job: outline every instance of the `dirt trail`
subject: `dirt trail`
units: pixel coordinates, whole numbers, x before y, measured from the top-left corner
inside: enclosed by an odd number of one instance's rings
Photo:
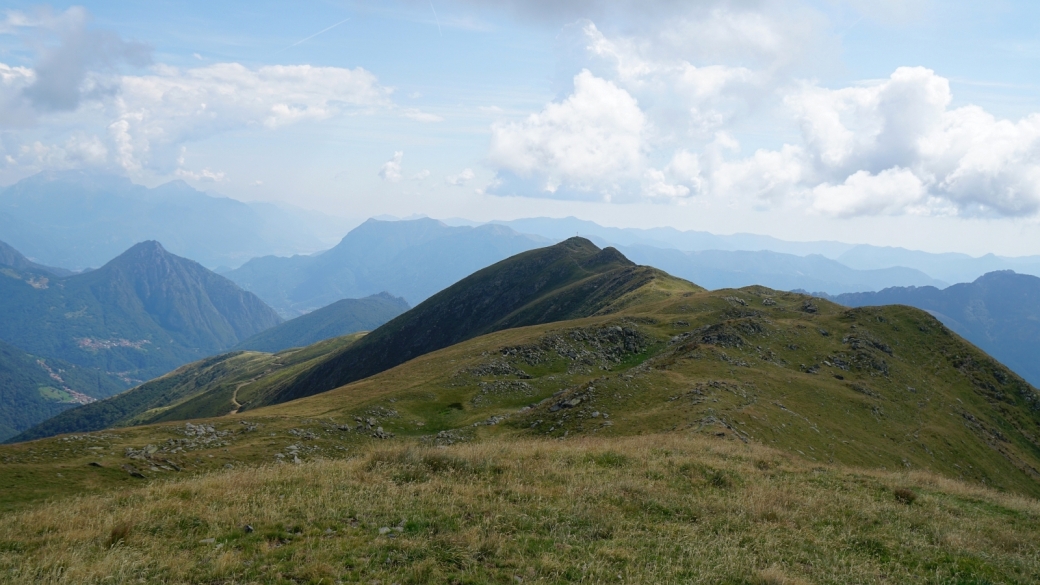
[[[236,386],[230,401],[233,403],[234,409],[227,414],[236,414],[240,409],[242,405],[238,402],[237,397],[238,392],[240,388],[255,381],[258,378],[254,378],[254,379],[241,383]]]

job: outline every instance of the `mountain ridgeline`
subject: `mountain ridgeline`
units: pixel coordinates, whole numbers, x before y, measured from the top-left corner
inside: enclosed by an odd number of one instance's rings
[[[375,329],[411,308],[405,300],[384,292],[359,299],[344,299],[261,332],[241,343],[233,349],[273,353],[292,348],[307,346],[327,339]]]
[[[12,269],[29,273],[42,274],[59,277],[68,276],[74,273],[66,269],[44,266],[33,262],[7,243],[0,241],[0,265]]]
[[[222,274],[243,288],[256,294],[286,317],[293,317],[328,305],[343,298],[358,298],[387,291],[414,305],[479,269],[518,253],[552,243],[546,239],[520,234],[504,226],[450,227],[436,220],[384,221],[370,219],[350,232],[332,249],[310,256],[277,257],[271,256],[253,259],[239,268]]]
[[[983,275],[973,282],[954,285],[941,290],[934,287],[895,287],[876,292],[842,294],[830,297],[835,302],[852,307],[899,304],[912,306],[930,312],[948,327],[1010,367],[1035,386],[1040,386],[1040,278],[1008,271],[999,271]]]
[[[59,359],[121,377],[126,387],[159,376],[181,365],[230,348],[257,333],[281,323],[281,318],[258,298],[195,262],[171,254],[155,241],[139,243],[99,269],[62,278],[49,277],[8,267],[0,271],[0,339],[35,355]]]
[[[656,280],[677,281],[656,269],[636,265],[612,248],[601,249],[584,238],[572,238],[559,244],[519,254],[476,272],[428,299],[327,360],[283,390],[245,408],[277,403],[319,393],[386,370],[421,355],[497,330],[584,317],[614,310],[624,304],[625,297]]]
[[[516,255],[473,274],[367,334],[334,338],[297,350],[288,350],[278,353],[234,352],[198,361],[113,398],[67,411],[14,438],[17,442],[61,433],[94,431],[110,427],[213,416],[275,404],[321,392],[387,370],[413,358],[493,331],[589,316],[617,310],[636,300],[657,294],[662,287],[690,291],[703,290],[693,284],[673,278],[653,268],[634,265],[614,249],[600,249],[586,239],[574,238],[556,245]],[[384,294],[363,299],[344,301],[277,326],[241,344],[252,349],[275,348],[331,328],[358,321],[358,308],[363,315],[378,311],[399,313],[405,307],[403,300]]]
[[[335,456],[393,436],[434,444],[494,437],[509,439],[680,433],[700,434],[713,440],[764,443],[810,461],[864,467],[926,470],[1025,494],[1040,494],[1040,392],[923,310],[904,306],[849,308],[805,295],[757,287],[710,291],[648,267],[636,266],[615,250],[576,237],[554,246],[525,252],[477,272],[365,336],[342,337],[275,354],[237,352],[197,362],[120,396],[68,411],[18,436],[16,440],[136,424],[105,439],[147,461],[144,445],[160,446],[153,457],[204,472],[227,464]],[[219,435],[220,450],[184,435]],[[205,425],[150,425],[210,416]],[[148,473],[163,477],[172,466],[161,462]],[[89,472],[82,481],[102,481]]]

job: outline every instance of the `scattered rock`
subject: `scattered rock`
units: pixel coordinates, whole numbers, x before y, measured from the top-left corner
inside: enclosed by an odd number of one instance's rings
[[[391,439],[394,435],[393,433],[386,431],[380,426],[375,429],[371,436],[378,439]]]
[[[141,471],[134,466],[129,464],[123,464],[122,469],[127,472],[131,476],[137,478],[144,479],[146,478]]]

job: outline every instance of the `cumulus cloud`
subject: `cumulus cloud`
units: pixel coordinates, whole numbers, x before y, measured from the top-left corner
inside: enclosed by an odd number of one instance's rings
[[[542,191],[552,194],[564,184],[582,191],[617,191],[620,183],[642,176],[644,168],[644,136],[647,131],[647,121],[635,98],[612,82],[596,77],[586,69],[574,78],[574,92],[563,101],[548,104],[542,111],[528,116],[524,121],[493,124],[489,158],[493,164],[521,178],[537,181]]]
[[[158,64],[149,75],[126,75],[119,79],[120,93],[103,103],[110,121],[108,128],[116,162],[126,170],[145,168],[168,169],[180,144],[239,128],[275,129],[306,121],[320,121],[348,112],[359,112],[389,106],[390,90],[380,85],[374,75],[361,68],[351,69],[303,65],[250,68],[236,63],[220,63],[197,68],[181,69]]]
[[[467,168],[457,174],[448,176],[445,180],[447,184],[455,186],[460,186],[475,178],[475,174],[471,169]]]
[[[428,169],[424,169],[419,172],[413,177],[416,180],[423,180],[429,177],[431,173]]]
[[[396,151],[391,159],[382,165],[379,172],[379,176],[385,181],[392,182],[399,182],[402,178],[402,162],[404,153],[401,151]]]
[[[810,86],[786,100],[800,121],[805,143],[805,159],[822,185],[841,185],[819,189],[816,208],[837,215],[932,211],[938,213],[1025,215],[1040,211],[1040,115],[1034,114],[1017,121],[1000,120],[976,106],[949,108],[952,98],[948,80],[922,67],[903,67],[881,83],[831,90]],[[877,205],[868,205],[852,193],[870,193]],[[893,199],[891,186],[898,183],[906,194]]]
[[[392,90],[381,85],[373,74],[361,68],[317,67],[308,65],[249,67],[236,63],[220,63],[188,68],[154,65],[144,74],[126,73],[124,65],[144,66],[150,63],[150,50],[145,44],[124,40],[110,31],[92,28],[88,11],[77,7],[56,14],[45,9],[30,13],[9,10],[0,21],[0,34],[18,34],[31,41],[39,56],[30,68],[0,63],[0,128],[6,131],[7,161],[39,168],[72,164],[116,167],[131,171],[146,169],[172,174],[177,168],[177,153],[182,144],[206,138],[232,129],[252,128],[272,130],[307,121],[318,121],[341,115],[395,110],[390,98]],[[26,139],[10,132],[44,126],[50,136],[90,134],[94,146],[85,152],[57,139],[52,143],[38,142],[40,134]],[[400,115],[420,121],[438,121],[437,116],[409,108]],[[21,139],[26,147],[14,146]]]

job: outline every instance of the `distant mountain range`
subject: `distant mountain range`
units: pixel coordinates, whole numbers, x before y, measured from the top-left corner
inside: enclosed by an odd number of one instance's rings
[[[575,218],[539,218],[497,221],[491,223],[508,226],[519,232],[543,236],[557,241],[575,235],[581,235],[603,245],[611,245],[627,250],[643,247],[680,250],[687,252],[720,251],[739,252],[757,252],[764,251],[797,256],[819,255],[855,270],[869,271],[899,267],[912,269],[924,274],[927,278],[944,284],[970,281],[988,272],[1009,269],[1021,273],[1040,276],[1040,256],[1002,257],[990,254],[978,258],[959,253],[931,253],[900,248],[827,241],[792,242],[755,234],[718,235],[701,231],[682,231],[672,228],[614,228]],[[890,282],[884,286],[862,290],[876,290],[890,286],[923,285],[928,283],[904,283]],[[842,289],[839,279],[837,288],[792,287],[833,292]],[[449,219],[448,223],[476,225],[480,223]],[[799,275],[796,271],[786,275],[792,279]],[[903,272],[904,280],[911,273]]]
[[[972,280],[988,272],[1007,269],[1040,276],[1040,256],[1012,258],[989,255],[977,258],[955,253],[941,254],[832,241],[793,242],[755,234],[722,235],[669,228],[614,228],[575,218],[531,218],[483,223],[451,219],[444,223],[461,230],[483,230],[495,225],[514,240],[499,248],[502,239],[488,236],[473,250],[474,239],[455,234],[456,248],[443,240],[427,251],[425,238],[442,239],[443,234],[421,233],[396,241],[381,241],[387,250],[376,255],[382,263],[411,269],[395,276],[392,270],[366,264],[369,249],[360,240],[328,250],[353,223],[281,204],[247,203],[203,193],[178,180],[150,189],[114,175],[73,171],[41,173],[0,190],[0,235],[38,264],[76,270],[99,266],[138,241],[159,240],[171,251],[224,273],[255,258],[252,266],[230,277],[262,297],[285,317],[296,316],[343,298],[356,298],[386,290],[415,304],[473,270],[517,252],[580,235],[602,246],[615,246],[642,262],[665,265],[708,287],[767,283],[776,287],[823,291],[834,294],[899,286],[940,286]],[[751,254],[690,255],[685,259],[655,250],[690,252],[742,252]],[[407,282],[413,269],[423,270],[422,261],[433,267],[415,282]],[[401,221],[420,233],[416,221],[438,224],[432,219]],[[437,274],[445,274],[432,287],[421,284]],[[519,233],[534,241],[517,247]],[[313,274],[331,266],[335,274]],[[460,267],[452,265],[457,255]]]
[[[221,273],[244,288],[256,294],[287,318],[311,311],[345,298],[357,298],[386,291],[414,305],[478,269],[520,252],[552,243],[544,238],[520,234],[504,226],[450,227],[436,220],[424,219],[409,221],[380,221],[371,219],[347,234],[337,246],[320,254],[308,256],[279,257],[271,256],[253,259],[237,269]]]
[[[5,241],[37,262],[72,269],[100,266],[137,242],[148,240],[162,241],[171,251],[211,267],[234,267],[254,257],[272,254],[308,253],[326,249],[347,231],[346,221],[288,206],[265,203],[245,203],[228,198],[211,196],[196,190],[182,181],[175,181],[150,189],[118,176],[80,171],[40,173],[0,190],[0,233]]]
[[[180,365],[228,349],[259,332],[281,323],[279,316],[254,295],[196,263],[167,252],[159,243],[151,241],[138,244],[95,271],[59,278],[15,259],[14,264],[0,267],[0,339],[34,355],[60,359],[121,377],[126,387],[163,374]]]
[[[912,306],[928,311],[950,328],[1014,370],[1035,386],[1040,386],[1040,278],[1006,271],[988,273],[971,283],[957,284],[941,290],[934,287],[895,287],[876,292],[850,293],[828,297],[833,301],[852,307],[899,304]]]
[[[902,267],[895,267],[866,270],[856,270],[818,254],[803,256],[766,251],[737,251],[711,250],[687,252],[641,245],[618,246],[626,256],[638,263],[653,266],[694,282],[709,289],[736,288],[758,284],[781,290],[805,289],[812,290],[825,290],[831,293],[869,291],[891,286],[946,286],[945,282],[937,280],[918,270]]]
[[[242,342],[232,349],[273,353],[292,348],[307,346],[323,340],[363,331],[370,331],[379,327],[409,309],[408,303],[403,299],[384,292],[359,299],[344,299],[336,302],[263,331]]]
[[[222,274],[257,295],[288,319],[344,298],[355,298],[383,291],[403,297],[414,306],[469,273],[517,253],[550,244],[551,238],[522,234],[507,225],[451,226],[429,218],[395,221],[369,220],[349,233],[336,247],[320,254],[306,256],[257,258]],[[711,289],[761,284],[779,289],[822,290],[832,294],[885,288],[891,286],[946,286],[943,282],[915,269],[899,267],[857,270],[820,255],[803,256],[765,251],[712,250],[691,252],[639,243],[620,245],[595,235],[590,239],[601,247],[614,246],[637,263],[656,267]],[[635,241],[629,230],[606,231],[607,236],[626,236],[627,241]],[[521,230],[532,226],[529,222],[510,222]],[[552,225],[556,220],[544,220],[535,225]],[[545,230],[540,231],[554,236],[560,231]],[[565,227],[572,223],[560,220]]]

